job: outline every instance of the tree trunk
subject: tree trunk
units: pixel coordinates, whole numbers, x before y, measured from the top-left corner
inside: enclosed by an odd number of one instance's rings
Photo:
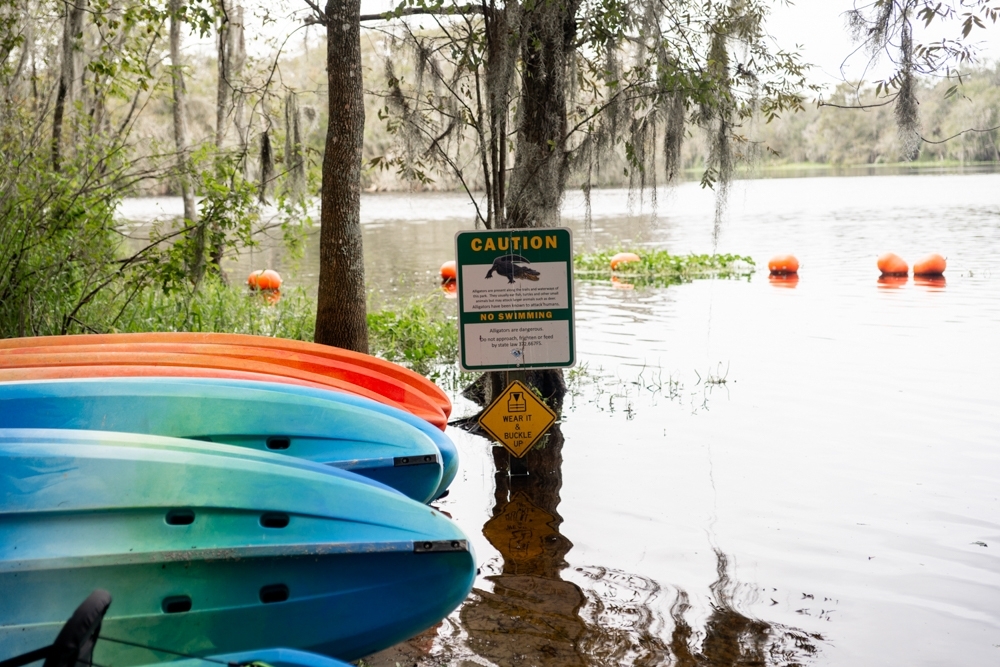
[[[541,0],[517,17],[521,31],[521,55],[523,66],[520,101],[517,120],[517,150],[506,193],[501,179],[496,196],[505,197],[506,215],[496,218],[496,228],[527,228],[558,225],[568,169],[568,154],[565,148],[567,125],[566,97],[568,59],[572,53],[579,0],[564,2]],[[527,371],[522,379],[542,393],[556,411],[560,412],[566,388],[562,370]],[[506,386],[513,373],[492,372],[477,380],[483,405],[488,405]],[[495,86],[492,99],[492,125],[505,135],[505,123],[496,107],[500,90]],[[494,61],[502,61],[503,30],[498,30],[491,43]],[[505,172],[505,148],[502,143],[495,159],[499,173]]]
[[[205,235],[203,227],[198,224],[198,214],[191,179],[191,165],[188,153],[189,143],[187,120],[187,98],[180,57],[180,44],[181,14],[184,8],[185,0],[170,0],[170,16],[169,43],[171,62],[171,75],[173,98],[173,119],[177,160],[178,176],[183,200],[185,224],[190,227],[189,236],[193,241],[187,269],[193,282],[199,282],[204,271],[205,243]]]
[[[242,103],[242,94],[237,88],[245,56],[242,7],[237,5],[231,0],[221,0],[219,8],[220,12],[217,40],[217,86],[215,148],[219,160],[226,143],[230,116]],[[217,222],[212,222],[211,239],[209,251],[210,262],[218,269],[220,268],[225,244],[220,241],[221,233]],[[240,116],[236,121],[239,145],[245,149]],[[245,163],[245,150],[242,150],[240,159]],[[225,279],[225,275],[220,269],[217,273]]]
[[[364,116],[360,40],[360,0],[329,0],[326,6],[327,28],[327,67],[329,106],[328,129],[322,174],[320,268],[315,341],[361,352],[368,352],[363,249],[360,221],[360,175],[363,142]]]
[[[230,0],[223,0],[220,4],[221,15],[220,19],[217,44],[217,57],[218,73],[216,110],[217,114],[215,143],[217,148],[223,148],[228,134],[229,118],[240,106],[242,95],[239,89],[245,57],[245,49],[243,25],[243,8]],[[239,132],[242,128],[239,117],[235,123]],[[244,143],[241,135],[240,146]]]
[[[60,70],[60,77],[54,109],[53,118],[52,144],[51,148],[53,169],[58,172],[60,168],[62,155],[61,150],[63,121],[66,105],[71,105],[78,96],[80,86],[78,60],[76,49],[77,37],[82,34],[86,0],[77,0],[72,4],[67,5],[67,12],[64,22],[64,31],[62,41],[62,58]]]
[[[555,226],[560,220],[559,208],[564,194],[568,163],[565,141],[567,128],[566,96],[568,58],[572,51],[579,0],[564,2],[542,0],[525,12],[521,21],[523,74],[517,129],[517,150],[509,188],[506,194],[508,217],[503,226],[511,228]]]
[[[233,0],[219,0],[219,20],[217,38],[217,88],[215,145],[217,149],[222,149],[225,140],[227,127],[227,118],[231,105],[232,98],[230,80],[231,59],[230,50],[231,17],[233,10]]]
[[[302,153],[301,122],[301,116],[295,93],[288,91],[285,96],[284,110],[285,128],[285,192],[297,202],[303,197],[305,181],[304,159]]]
[[[501,228],[505,225],[505,197],[507,174],[507,122],[510,106],[517,54],[516,49],[517,43],[512,37],[520,28],[521,11],[518,3],[508,3],[502,8],[497,8],[495,0],[491,0],[488,10],[484,13],[487,59],[485,71],[488,111],[490,124],[489,161],[492,177],[491,199],[489,203],[491,220]]]

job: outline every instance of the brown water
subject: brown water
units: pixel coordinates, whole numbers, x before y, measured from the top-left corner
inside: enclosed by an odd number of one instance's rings
[[[705,280],[671,288],[621,289],[604,282],[577,282],[577,329],[580,370],[574,371],[562,423],[543,448],[516,462],[478,436],[449,428],[462,454],[461,473],[441,505],[473,540],[482,571],[471,598],[440,627],[401,647],[370,658],[368,664],[593,665],[1000,665],[1000,254],[1000,174],[758,180],[734,185],[717,250],[752,255],[762,267],[772,253],[795,252],[802,264],[798,283],[771,283],[764,269],[745,281]],[[383,290],[420,293],[432,289],[438,265],[453,255],[453,235],[471,219],[461,195],[368,195],[362,201],[369,282]],[[675,253],[712,251],[712,196],[690,183],[660,194],[656,216],[620,191],[594,192],[592,224],[587,225],[579,196],[568,197],[565,214],[580,248],[622,245],[666,248]],[[931,251],[948,256],[947,282],[879,283],[875,256],[890,249],[911,262]],[[291,283],[315,282],[315,247],[298,266],[282,265]],[[475,406],[456,396],[456,417],[475,413]]]

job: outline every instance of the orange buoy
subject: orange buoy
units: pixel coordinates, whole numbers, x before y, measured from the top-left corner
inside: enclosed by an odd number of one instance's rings
[[[877,266],[882,275],[893,276],[900,276],[907,275],[909,268],[906,262],[900,257],[893,253],[885,253],[878,258],[877,262]]]
[[[913,271],[914,275],[929,276],[939,276],[943,274],[946,268],[946,259],[940,255],[935,253],[925,257],[913,265]]]
[[[769,272],[773,275],[779,275],[796,274],[799,268],[799,262],[794,255],[788,254],[786,255],[777,255],[771,258],[768,263]]]
[[[247,279],[247,284],[251,290],[255,290],[259,289],[258,280],[260,276],[264,271],[262,270],[258,270],[250,273]]]
[[[442,264],[440,268],[440,275],[443,281],[456,280],[457,276],[457,270],[456,263],[453,259]]]
[[[268,290],[264,297],[266,301],[269,305],[274,305],[278,303],[281,298],[281,293],[279,289],[271,289],[273,290]]]
[[[448,279],[442,281],[441,288],[442,292],[445,294],[446,298],[452,299],[457,297],[457,282],[454,280],[446,280]]]
[[[268,269],[260,273],[257,277],[257,287],[262,290],[278,290],[282,284],[282,280],[279,274],[275,270]]]
[[[610,261],[610,266],[612,271],[616,270],[619,265],[624,263],[637,262],[641,261],[641,259],[637,254],[628,252],[622,252],[613,256]]]

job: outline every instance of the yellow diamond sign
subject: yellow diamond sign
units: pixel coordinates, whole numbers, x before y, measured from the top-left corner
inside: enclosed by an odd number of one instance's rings
[[[556,420],[557,415],[547,406],[525,385],[515,379],[486,409],[480,417],[479,424],[492,438],[500,443],[517,458],[524,456],[547,431]]]

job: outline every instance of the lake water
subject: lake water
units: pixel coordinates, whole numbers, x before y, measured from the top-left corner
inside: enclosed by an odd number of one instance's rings
[[[515,463],[481,437],[450,428],[462,454],[461,473],[441,506],[470,534],[482,571],[470,600],[440,626],[401,647],[370,657],[367,664],[594,665],[1000,665],[1000,222],[1000,174],[928,175],[756,180],[735,183],[717,240],[713,238],[713,196],[692,183],[658,193],[656,211],[618,190],[594,192],[589,224],[579,194],[568,195],[564,214],[579,250],[617,246],[666,248],[675,253],[729,252],[752,256],[761,268],[748,280],[706,280],[665,288],[620,289],[609,282],[577,280],[578,368],[561,422],[544,448]],[[386,292],[421,293],[433,290],[438,265],[453,256],[453,234],[471,223],[466,199],[456,194],[365,195],[362,206],[369,283]],[[879,283],[875,257],[889,250],[912,262],[931,251],[948,257],[946,282]],[[298,264],[285,262],[276,247],[240,260],[233,273],[274,264],[292,284],[314,285],[317,249],[311,246]],[[765,267],[769,255],[793,252],[802,263],[798,283],[771,283]],[[456,395],[456,417],[474,414],[477,407]]]

